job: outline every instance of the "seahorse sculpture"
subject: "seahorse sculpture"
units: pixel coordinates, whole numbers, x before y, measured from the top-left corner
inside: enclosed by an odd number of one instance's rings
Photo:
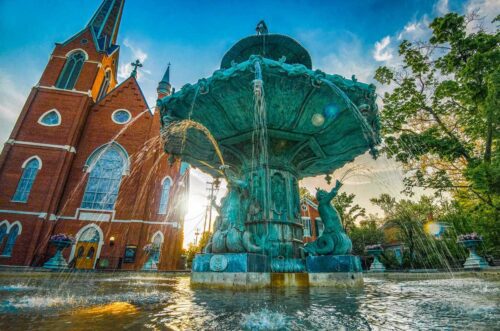
[[[318,201],[318,210],[325,227],[323,233],[313,242],[309,243],[304,246],[304,251],[312,255],[342,255],[349,254],[352,249],[352,242],[343,229],[340,216],[331,203],[332,199],[336,196],[342,184],[337,180],[334,188],[329,192],[319,189],[317,189],[316,197]]]
[[[217,206],[214,201],[212,203],[219,215],[215,223],[214,234],[203,250],[204,253],[222,253],[229,252],[233,253],[250,252],[256,253],[264,250],[256,244],[251,235],[245,228],[245,218],[248,212],[250,205],[250,198],[248,195],[248,182],[240,180],[229,174],[226,167],[222,167],[228,184],[228,192],[221,202],[221,206]]]

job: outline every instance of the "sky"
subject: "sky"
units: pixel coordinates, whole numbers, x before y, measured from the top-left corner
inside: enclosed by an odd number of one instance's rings
[[[314,68],[348,77],[355,74],[359,81],[374,83],[373,74],[379,65],[397,66],[400,60],[397,55],[397,46],[403,39],[420,40],[429,36],[428,24],[436,17],[451,11],[466,13],[475,10],[488,20],[500,11],[500,0],[387,0],[331,1],[307,0],[202,1],[186,0],[180,1],[126,0],[118,41],[121,48],[118,77],[121,82],[130,75],[132,61],[139,59],[144,65],[137,78],[150,105],[155,105],[157,84],[170,61],[171,65],[171,83],[176,89],[210,75],[219,68],[220,61],[227,50],[241,38],[255,33],[255,26],[261,19],[265,20],[271,33],[287,34],[297,40],[310,52]],[[38,81],[56,42],[63,42],[84,27],[100,4],[101,0],[0,0],[0,143],[7,140],[30,90]],[[346,168],[355,167],[357,175],[346,179],[343,191],[357,194],[356,201],[371,213],[381,212],[368,200],[382,193],[400,196],[403,174],[398,164],[383,157],[375,161],[364,154]],[[196,170],[192,172],[190,205],[203,205],[205,200],[205,183],[209,177]],[[186,242],[193,241],[195,229],[202,223],[202,208],[189,210],[185,225]],[[312,178],[300,183],[312,191],[317,187],[328,188],[322,178]],[[378,86],[378,93],[382,94],[387,88]],[[341,169],[335,176],[341,176],[347,169]]]

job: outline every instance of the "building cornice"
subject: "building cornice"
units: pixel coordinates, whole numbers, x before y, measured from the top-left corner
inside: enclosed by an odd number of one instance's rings
[[[87,92],[74,89],[70,90],[58,88],[54,86],[49,86],[37,85],[36,88],[39,89],[53,90],[57,91],[73,93],[81,94],[86,95],[90,97],[92,97],[92,94],[91,90],[88,90]]]
[[[76,151],[75,147],[68,145],[64,145],[50,144],[34,142],[16,140],[12,139],[8,139],[10,140],[7,140],[6,144],[17,145],[33,146],[37,147],[50,148],[65,150],[71,153],[76,153]]]

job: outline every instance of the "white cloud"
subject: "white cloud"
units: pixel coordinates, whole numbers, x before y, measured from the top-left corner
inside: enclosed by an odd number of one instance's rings
[[[27,94],[29,90],[24,86],[21,86],[14,81],[9,75],[2,70],[0,70],[0,147],[1,145],[0,151],[3,147],[3,144],[8,138],[26,100]]]
[[[496,24],[492,23],[492,21],[500,12],[500,2],[497,0],[469,0],[464,7],[464,13],[467,14],[477,13],[477,14],[482,21],[480,23],[480,27],[484,29],[489,32],[494,32],[496,29]],[[477,24],[470,24],[467,29],[469,33],[477,31],[478,26]]]
[[[390,47],[388,47],[391,42],[391,38],[390,36],[386,36],[381,40],[375,43],[375,48],[373,56],[376,61],[386,61],[392,59],[393,57]]]
[[[439,16],[445,15],[446,14],[450,11],[449,8],[449,1],[447,0],[438,0],[434,6],[434,12]]]
[[[431,29],[429,28],[430,20],[428,16],[424,15],[421,19],[416,21],[408,22],[402,30],[398,34],[397,40],[400,41],[404,39],[411,41],[418,41],[426,39],[431,36]]]
[[[135,43],[130,41],[128,38],[124,38],[123,44],[128,50],[128,52],[124,52],[127,56],[127,60],[122,59],[118,69],[118,78],[122,80],[127,79],[130,75],[133,69],[131,65],[132,62],[135,62],[135,60],[139,60],[144,66],[144,64],[148,58],[148,54],[139,47],[135,45]],[[143,74],[151,74],[151,72],[143,67],[143,68],[139,69],[137,77],[139,81],[143,76]]]

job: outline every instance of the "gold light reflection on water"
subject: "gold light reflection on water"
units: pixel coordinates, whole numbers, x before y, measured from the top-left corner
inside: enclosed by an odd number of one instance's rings
[[[131,314],[137,312],[137,308],[133,305],[127,302],[112,302],[112,303],[86,308],[82,308],[73,313],[74,316],[83,316],[81,317],[100,315],[109,314],[114,315]]]

